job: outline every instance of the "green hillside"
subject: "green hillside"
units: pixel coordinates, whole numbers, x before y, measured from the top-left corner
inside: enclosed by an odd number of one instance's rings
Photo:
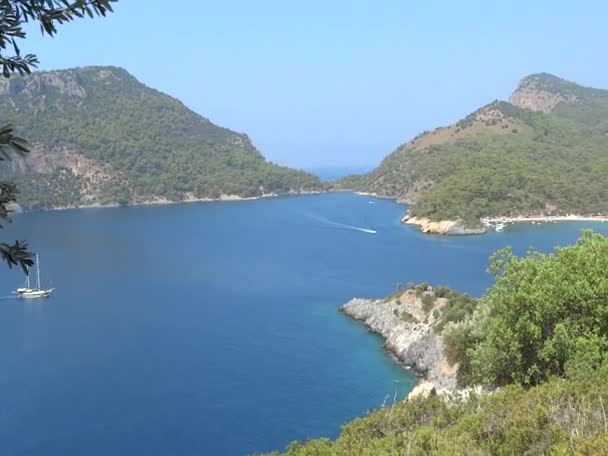
[[[395,197],[411,204],[411,214],[436,220],[462,220],[473,226],[483,216],[585,214],[608,213],[608,123],[608,91],[582,87],[547,74],[538,74],[525,78],[511,98],[511,103],[496,101],[478,110],[454,125],[423,133],[385,158],[379,167],[366,176],[346,179],[339,183],[340,187],[373,192],[385,196]]]
[[[24,161],[16,161],[2,171],[16,181],[21,192],[18,201],[27,207],[73,206],[98,203],[134,203],[153,200],[179,200],[199,198],[217,198],[222,195],[257,196],[263,194],[320,190],[320,180],[315,176],[267,162],[251,143],[247,136],[215,125],[187,108],[180,101],[145,86],[123,69],[112,67],[88,67],[59,71],[37,73],[25,78],[14,78],[0,82],[0,107],[5,122],[13,122],[21,136],[30,140],[32,151]]]

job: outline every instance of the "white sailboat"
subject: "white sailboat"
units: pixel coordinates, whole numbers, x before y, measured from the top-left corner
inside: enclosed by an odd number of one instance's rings
[[[33,291],[30,284],[30,280],[29,273],[26,277],[25,286],[23,287],[17,288],[16,292],[17,294],[21,294],[28,291]]]
[[[48,297],[54,290],[54,288],[48,289],[41,289],[40,273],[39,260],[38,255],[36,255],[36,261],[37,283],[35,288],[30,288],[30,280],[29,273],[26,279],[26,287],[18,288],[17,291],[18,296],[24,298],[28,299],[43,298]]]

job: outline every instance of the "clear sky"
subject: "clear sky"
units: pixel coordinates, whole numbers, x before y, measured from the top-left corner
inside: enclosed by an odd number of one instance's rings
[[[587,85],[608,89],[608,60],[605,53],[608,42],[608,2],[579,0],[439,1],[370,1],[344,0],[272,1],[228,0],[211,2],[203,0],[120,0],[111,17],[64,25],[56,39],[44,38],[33,32],[21,46],[23,51],[38,52],[43,70],[89,65],[114,65],[124,67],[144,83],[178,98],[192,109],[220,125],[247,133],[266,157],[278,163],[302,167],[374,165],[400,144],[424,130],[453,122],[494,99],[507,99],[523,75],[544,71]]]

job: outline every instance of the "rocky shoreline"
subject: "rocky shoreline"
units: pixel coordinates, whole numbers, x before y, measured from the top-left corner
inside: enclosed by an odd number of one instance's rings
[[[401,224],[414,225],[419,226],[422,233],[428,234],[449,235],[478,235],[487,233],[487,227],[485,224],[476,228],[465,227],[462,222],[450,220],[434,221],[428,218],[418,217],[414,217],[408,212],[401,220]],[[405,205],[412,203],[409,201],[401,200],[394,197],[384,196],[369,192],[356,191],[352,193],[362,196],[369,196],[382,199],[389,199],[394,200],[399,204]]]
[[[401,219],[401,223],[406,224],[419,226],[421,231],[426,234],[455,235],[474,235],[485,234],[488,229],[484,226],[477,228],[470,228],[466,227],[459,221],[446,220],[442,221],[433,221],[427,218],[416,217],[412,216],[408,213]]]
[[[429,321],[425,322],[425,314],[422,309],[421,300],[414,294],[406,292],[400,296],[389,300],[353,299],[340,307],[340,311],[352,319],[363,322],[370,330],[382,336],[385,340],[384,348],[394,355],[399,362],[411,369],[420,377],[419,383],[409,395],[410,398],[419,395],[427,395],[433,392],[444,395],[450,395],[457,391],[457,366],[450,366],[445,356],[442,337],[434,331]],[[403,317],[404,313],[408,316],[407,321]],[[441,306],[442,302],[437,303]]]
[[[434,221],[427,218],[413,216],[408,213],[401,219],[401,223],[411,225],[419,226],[421,231],[426,234],[453,235],[478,235],[487,233],[490,230],[501,228],[507,225],[519,223],[530,223],[535,224],[565,222],[578,222],[582,221],[595,222],[608,222],[608,216],[600,215],[577,215],[555,216],[546,216],[542,215],[534,216],[521,216],[507,217],[485,218],[480,220],[482,226],[475,228],[469,228],[464,226],[461,222],[452,220]]]
[[[244,197],[237,195],[222,195],[218,198],[200,198],[190,197],[175,201],[162,197],[153,198],[151,199],[130,201],[126,204],[120,204],[116,202],[104,203],[83,204],[66,206],[57,206],[39,209],[47,211],[81,209],[102,208],[112,208],[124,206],[154,206],[191,203],[214,202],[246,201],[287,196],[293,196],[319,194],[324,192],[320,191],[302,191],[300,192],[292,192],[279,194],[275,193],[265,194],[253,197]],[[31,209],[24,209],[19,205],[15,203],[15,212],[31,211]]]

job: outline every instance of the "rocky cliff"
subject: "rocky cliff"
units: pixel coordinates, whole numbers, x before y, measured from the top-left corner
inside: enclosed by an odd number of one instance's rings
[[[427,394],[433,390],[438,393],[445,394],[454,392],[457,388],[457,366],[451,366],[445,357],[442,338],[433,327],[435,320],[431,312],[424,312],[421,298],[416,296],[415,292],[410,291],[386,300],[354,299],[343,305],[340,309],[344,314],[356,320],[363,322],[370,330],[379,334],[385,339],[385,348],[393,354],[400,362],[409,367],[421,377],[421,381],[410,395]],[[435,302],[433,310],[442,308],[448,301],[444,298],[438,298]]]
[[[402,218],[401,223],[406,224],[419,226],[421,231],[426,234],[453,235],[473,235],[486,233],[487,229],[483,226],[475,228],[466,227],[462,222],[450,220],[439,221],[435,221],[422,217],[415,217],[407,214]]]
[[[559,103],[575,103],[580,101],[575,92],[568,89],[568,83],[561,79],[548,74],[541,73],[528,76],[521,81],[509,100],[512,104],[523,109],[527,109],[532,111],[548,113],[553,111]]]

